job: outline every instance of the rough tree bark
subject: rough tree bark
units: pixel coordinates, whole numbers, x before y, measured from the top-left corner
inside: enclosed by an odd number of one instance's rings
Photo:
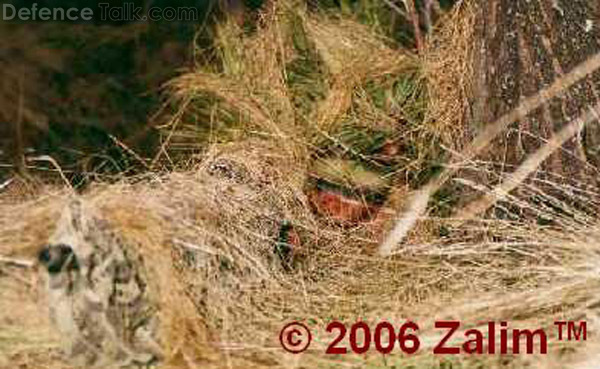
[[[545,87],[600,50],[600,1],[581,0],[476,0],[478,5],[475,35],[475,75],[471,116],[472,127],[476,132],[480,124],[493,122],[496,118],[516,107],[522,98],[533,94]],[[549,137],[580,114],[586,107],[596,104],[600,98],[600,73],[596,72],[573,86],[561,97],[550,100],[521,121],[514,124],[495,144],[492,156],[494,160],[511,165],[517,164],[541,145],[544,139]],[[579,135],[570,140],[547,160],[541,169],[575,179],[581,179],[590,169],[586,162],[596,167],[600,166],[600,127],[597,121],[590,125]]]

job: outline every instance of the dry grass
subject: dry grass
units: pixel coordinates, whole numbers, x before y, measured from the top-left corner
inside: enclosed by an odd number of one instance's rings
[[[181,368],[186,361],[190,367],[306,367],[351,366],[384,367],[384,363],[436,368],[440,363],[427,353],[440,334],[431,330],[433,320],[456,319],[471,327],[486,319],[510,321],[513,326],[550,326],[553,319],[587,319],[592,326],[596,315],[593,309],[600,284],[597,276],[599,233],[594,217],[573,209],[568,217],[529,203],[529,207],[554,220],[553,226],[542,227],[525,219],[518,221],[499,220],[481,221],[453,229],[450,236],[415,245],[388,259],[373,255],[374,239],[365,228],[342,228],[312,215],[298,181],[292,179],[277,147],[251,142],[216,149],[193,171],[139,182],[98,187],[82,198],[134,245],[138,245],[153,275],[160,308],[162,340],[170,365]],[[358,319],[403,321],[407,316],[421,325],[422,354],[407,359],[394,354],[384,359],[378,355],[333,357],[322,354],[329,339],[323,330],[329,319],[340,319],[350,323]],[[69,195],[57,194],[38,200],[17,205],[5,205],[1,218],[2,254],[27,258],[32,247],[42,244]],[[34,325],[24,325],[20,335],[10,335],[16,344],[2,345],[5,358],[34,365],[56,356],[56,340],[40,332],[51,330],[44,319]],[[271,255],[279,223],[284,219],[290,220],[301,233],[305,257],[296,269],[285,273]],[[278,329],[289,320],[309,320],[318,338],[309,352],[301,356],[288,355],[277,346]],[[176,249],[195,250],[208,259],[201,267],[180,270]],[[456,358],[456,367],[469,367],[479,361],[485,368],[504,367],[495,357]],[[2,302],[8,311],[23,303],[29,310],[38,305],[42,312],[43,299],[23,300],[9,294]],[[240,180],[210,170],[213,163],[229,163]],[[545,357],[515,357],[512,367],[522,367],[523,362],[542,363]],[[34,297],[18,280],[10,287]],[[43,346],[50,348],[49,356],[39,354]],[[571,356],[559,355],[552,360],[566,361]]]
[[[428,219],[431,231],[411,238],[411,248],[403,248],[388,257],[377,256],[378,236],[366,223],[346,227],[314,214],[305,195],[307,172],[317,138],[331,134],[343,118],[354,113],[352,97],[366,81],[415,70],[415,58],[407,52],[389,49],[385,42],[350,21],[312,18],[295,9],[275,7],[256,34],[246,35],[231,22],[220,30],[223,65],[221,72],[198,70],[190,72],[171,83],[176,95],[186,102],[184,111],[165,130],[173,134],[189,128],[195,98],[208,94],[219,100],[243,130],[235,142],[215,144],[189,169],[164,175],[152,174],[114,184],[99,184],[79,197],[142,253],[159,304],[160,339],[165,355],[161,368],[410,368],[564,368],[583,357],[588,347],[570,344],[564,351],[551,339],[551,353],[545,356],[497,357],[493,356],[441,358],[429,354],[440,333],[432,329],[434,320],[461,320],[466,328],[488,320],[509,321],[513,327],[551,327],[554,320],[587,319],[593,334],[597,331],[600,252],[600,233],[594,208],[600,199],[596,193],[565,185],[554,185],[556,191],[577,201],[559,201],[556,194],[544,193],[545,183],[521,184],[519,195],[497,204],[497,216],[457,225],[443,219]],[[0,308],[7,313],[25,307],[23,316],[8,314],[1,318],[14,320],[8,342],[0,335],[0,365],[59,368],[58,341],[44,316],[44,299],[20,279],[9,280],[9,288],[20,292],[3,294]],[[2,196],[0,219],[0,255],[32,260],[51,234],[59,214],[73,194],[48,188],[42,196],[16,202]],[[407,358],[396,352],[386,357],[374,353],[336,357],[323,354],[331,336],[325,333],[326,322],[335,319],[351,323],[357,320],[402,322],[406,317],[420,324],[421,353]],[[288,63],[299,51],[290,47],[290,33],[299,23],[324,64],[325,94],[307,114],[299,112],[286,81]],[[282,221],[292,222],[302,241],[301,257],[293,270],[285,272],[272,251]],[[316,337],[309,351],[296,357],[279,348],[278,334],[283,325],[292,320],[308,321]],[[461,124],[454,115],[442,115],[438,105],[429,113],[452,140],[456,137],[447,126]],[[460,92],[432,98],[453,113],[464,112]],[[200,262],[186,265],[185,252],[200,256]],[[427,74],[449,62],[441,56]],[[374,124],[373,115],[362,115],[365,125]],[[439,81],[442,86],[465,80]],[[12,274],[20,276],[23,271],[6,268]],[[441,237],[441,226],[450,230]],[[448,74],[457,79],[461,71]]]
[[[473,55],[475,12],[474,1],[464,1],[459,3],[440,23],[435,31],[431,33],[423,59],[423,68],[429,91],[430,107],[424,123],[427,132],[430,136],[439,137],[446,147],[454,149],[460,148],[469,141],[471,131],[467,124],[469,99],[472,95]]]
[[[292,2],[277,2],[271,11],[266,13],[256,32],[248,35],[234,22],[226,22],[218,28],[218,44],[222,67],[218,72],[201,68],[185,74],[171,83],[174,94],[182,99],[213,97],[219,102],[219,111],[214,107],[203,115],[211,126],[214,120],[233,121],[232,127],[242,130],[241,135],[257,134],[282,141],[284,149],[292,150],[298,159],[305,157],[308,148],[325,135],[330,134],[347,115],[357,88],[369,81],[375,81],[387,76],[397,76],[417,68],[417,59],[407,50],[394,50],[387,46],[384,38],[374,34],[365,26],[354,21],[332,19],[308,14]],[[304,111],[293,102],[300,100],[307,100],[307,96],[299,96],[288,82],[293,62],[302,62],[305,58],[313,58],[312,62],[320,64],[322,70],[315,72],[318,81],[314,81],[314,89],[319,84],[325,86],[322,98],[312,102],[306,102],[310,107],[310,111]],[[179,130],[192,129],[190,122],[183,121]],[[196,111],[197,117],[203,114]]]

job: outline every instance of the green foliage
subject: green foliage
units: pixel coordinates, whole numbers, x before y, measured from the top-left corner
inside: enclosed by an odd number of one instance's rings
[[[428,148],[420,144],[419,135],[427,107],[427,94],[425,86],[418,71],[396,75],[387,75],[381,78],[367,81],[364,85],[356,88],[351,108],[336,130],[318,142],[318,155],[346,158],[358,161],[366,168],[384,178],[391,186],[395,179],[409,180],[413,187],[417,187],[433,175],[438,170],[435,161],[431,162],[432,154]],[[396,150],[392,155],[386,154],[386,149]]]

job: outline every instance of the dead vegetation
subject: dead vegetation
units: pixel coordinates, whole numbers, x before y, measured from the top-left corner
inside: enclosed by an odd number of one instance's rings
[[[598,193],[568,184],[518,180],[485,216],[465,222],[425,211],[438,188],[420,187],[424,194],[408,213],[414,218],[385,258],[376,253],[383,230],[395,225],[391,217],[409,201],[408,193],[434,177],[466,184],[451,166],[439,178],[430,174],[436,139],[453,149],[463,149],[465,101],[469,86],[468,53],[452,53],[450,46],[469,45],[470,9],[460,6],[439,33],[440,41],[431,41],[422,59],[407,50],[392,49],[385,40],[353,21],[313,15],[284,1],[265,14],[257,31],[248,34],[234,22],[222,24],[218,30],[222,65],[214,70],[200,68],[187,72],[169,85],[182,107],[170,124],[162,127],[164,146],[156,165],[166,158],[175,158],[179,149],[202,138],[211,144],[200,158],[194,158],[184,170],[167,174],[150,173],[111,184],[98,184],[79,197],[142,254],[155,287],[165,368],[329,368],[338,367],[385,368],[564,368],[596,351],[594,339],[586,345],[552,344],[549,355],[504,357],[486,356],[435,357],[429,352],[441,335],[432,329],[434,320],[460,320],[467,329],[488,320],[505,321],[519,327],[552,327],[553,320],[587,320],[593,332],[597,331],[600,243],[596,214]],[[59,368],[59,341],[44,315],[45,303],[39,282],[23,283],[23,270],[2,266],[10,285],[3,291],[1,320],[10,327],[0,341],[0,365]],[[0,255],[34,260],[39,247],[47,241],[73,192],[49,188],[30,199],[16,202],[3,195],[0,216]],[[407,317],[420,324],[421,351],[415,356],[369,354],[335,357],[323,354],[330,338],[323,330],[330,319],[403,322]],[[312,177],[328,171],[326,181],[340,187],[361,187],[374,172],[384,182],[386,200],[376,206],[377,212],[366,221],[344,224],[316,213],[310,199]],[[278,331],[290,320],[306,320],[317,335],[309,351],[296,357],[279,348]],[[299,238],[293,268],[287,270],[273,251],[283,222],[291,223]],[[485,170],[472,160],[483,144],[477,139],[466,151],[465,166]],[[362,135],[368,127],[383,135],[381,142],[366,144]],[[396,149],[390,162],[384,155],[390,141]],[[514,117],[509,115],[491,126],[493,131]],[[9,313],[26,305],[23,318]],[[356,162],[365,170],[346,169]],[[486,191],[484,184],[470,184]]]
[[[436,367],[442,364],[426,353],[440,334],[431,330],[434,319],[457,319],[472,327],[484,319],[505,320],[516,326],[551,326],[554,320],[569,318],[593,320],[598,282],[597,230],[592,217],[581,211],[562,216],[540,206],[532,209],[541,217],[551,218],[553,225],[544,227],[534,222],[502,220],[477,221],[453,230],[450,236],[427,240],[428,244],[413,244],[390,258],[382,259],[371,251],[375,245],[364,227],[342,228],[314,217],[301,188],[288,180],[278,150],[252,144],[226,147],[214,152],[193,171],[131,184],[101,186],[84,196],[84,201],[142,253],[157,287],[160,310],[161,338],[167,360],[165,365],[199,367],[324,367],[338,363],[374,367],[397,364]],[[399,322],[408,317],[421,325],[422,354],[408,359],[399,355],[335,358],[323,354],[328,339],[320,337],[309,352],[299,357],[291,356],[278,349],[277,332],[286,321],[296,319],[309,319],[314,330],[320,334],[329,319],[377,321],[383,317]],[[2,218],[2,243],[16,255],[27,256],[30,248],[46,241],[56,215],[68,201],[69,193],[46,196],[45,201],[6,206]],[[297,229],[305,249],[295,268],[286,273],[272,253],[278,226],[283,219],[289,220]],[[9,359],[32,365],[50,358],[39,356],[39,346],[28,346],[18,337],[37,338],[56,351],[58,343],[41,335],[41,326],[51,330],[47,322],[27,328],[11,338],[19,344],[5,346]],[[494,357],[456,359],[453,367],[469,367],[483,362],[487,367],[504,366]],[[176,250],[187,250],[200,256],[202,261],[180,268],[186,261],[177,256]],[[515,357],[513,367],[521,367],[526,362],[536,363],[544,357]],[[36,302],[18,302],[39,307],[38,317],[43,317],[44,301],[42,292]],[[15,297],[8,296],[2,303],[16,306]],[[563,363],[571,356],[560,355],[554,359]],[[231,167],[227,173],[214,168]]]

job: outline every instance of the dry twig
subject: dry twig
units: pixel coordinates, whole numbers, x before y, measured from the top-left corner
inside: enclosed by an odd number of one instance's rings
[[[0,263],[12,266],[20,267],[25,268],[29,268],[33,267],[35,263],[31,261],[19,259],[11,258],[0,255]]]

